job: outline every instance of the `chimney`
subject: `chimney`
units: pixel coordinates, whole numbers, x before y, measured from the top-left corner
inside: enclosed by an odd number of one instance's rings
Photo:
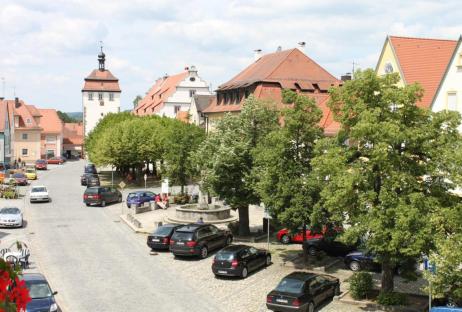
[[[298,42],[298,49],[302,52],[304,53],[305,51],[306,42],[302,41],[303,42]]]
[[[15,97],[15,108],[19,108],[20,106],[19,98],[17,97]]]
[[[192,66],[188,67],[188,71],[190,76],[197,76],[197,70],[195,66],[194,65],[190,65]]]
[[[262,51],[261,49],[257,49],[255,50],[254,51],[254,61],[256,61],[262,57]]]
[[[282,46],[278,46],[276,52],[281,52],[282,50]]]
[[[346,81],[348,81],[352,79],[351,73],[346,73],[346,74],[341,76],[341,80],[345,82]]]
[[[4,99],[4,97],[0,97],[0,101],[3,101]]]

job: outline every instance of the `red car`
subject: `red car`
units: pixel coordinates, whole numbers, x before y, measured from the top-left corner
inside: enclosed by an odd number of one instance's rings
[[[63,164],[64,162],[64,160],[60,157],[54,157],[47,159],[47,163],[50,164]]]
[[[35,162],[35,168],[38,170],[47,170],[47,161],[43,160],[44,159],[40,159]]]
[[[24,185],[22,186],[28,185],[28,181],[26,176],[22,173],[16,173],[12,175],[12,177],[14,180],[16,185]]]
[[[301,227],[299,228],[298,228],[296,233],[289,233],[289,230],[284,228],[277,232],[277,238],[280,242],[284,244],[295,243],[303,243],[303,228]],[[306,233],[306,239],[308,240],[316,238],[322,238],[324,234],[320,233],[317,233],[307,228]]]

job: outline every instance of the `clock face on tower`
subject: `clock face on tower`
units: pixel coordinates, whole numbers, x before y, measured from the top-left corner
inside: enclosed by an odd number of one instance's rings
[[[389,62],[388,61],[385,65],[385,68],[384,69],[386,74],[394,73],[393,72],[394,70],[392,64]]]

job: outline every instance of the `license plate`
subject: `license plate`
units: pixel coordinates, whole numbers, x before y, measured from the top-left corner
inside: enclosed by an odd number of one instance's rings
[[[282,303],[286,303],[287,305],[288,301],[289,300],[283,299],[276,299],[276,302]]]
[[[161,240],[154,238],[151,240],[154,242],[158,242]]]
[[[177,242],[177,245],[184,245],[184,242]]]
[[[219,270],[218,273],[223,274],[227,274],[227,271]]]

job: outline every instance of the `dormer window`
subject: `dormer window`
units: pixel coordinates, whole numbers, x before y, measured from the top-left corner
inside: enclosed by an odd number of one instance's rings
[[[31,119],[29,118],[27,118],[26,121],[27,124],[31,124]]]

